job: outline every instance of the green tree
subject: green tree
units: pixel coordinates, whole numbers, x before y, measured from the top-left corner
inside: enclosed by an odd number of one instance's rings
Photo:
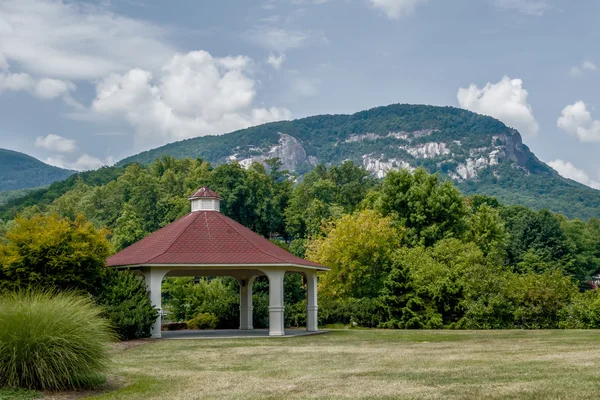
[[[137,275],[130,271],[121,271],[113,269],[106,269],[102,277],[101,288],[96,298],[96,303],[102,307],[105,316],[110,319],[111,325],[121,340],[129,340],[150,337],[150,331],[157,317],[157,310],[152,306],[144,280]]]
[[[357,209],[367,194],[375,185],[376,181],[367,171],[353,163],[348,161],[339,166],[334,166],[328,169],[323,165],[318,165],[315,169],[304,176],[302,182],[296,186],[289,200],[289,204],[285,211],[286,228],[289,235],[295,238],[304,238],[319,235],[322,221],[332,218],[337,218],[346,213],[352,213]]]
[[[394,251],[398,248],[401,240],[401,232],[392,226],[390,218],[382,217],[376,212],[372,210],[366,210],[352,214],[348,214],[335,221],[331,221],[324,226],[325,237],[316,237],[308,243],[306,257],[332,269],[323,276],[320,282],[320,290],[322,294],[335,298],[356,297],[377,297],[382,286],[384,278],[391,264]]]
[[[503,262],[506,256],[506,248],[508,244],[509,236],[506,231],[503,220],[501,218],[498,210],[491,207],[487,204],[483,203],[472,216],[469,221],[469,228],[466,234],[465,239],[474,243],[479,247],[485,256],[489,256],[498,262]]]
[[[109,245],[106,239],[106,231],[97,229],[82,217],[78,217],[73,221],[55,215],[37,215],[30,218],[18,218],[6,236],[7,242],[0,245],[0,262],[3,278],[3,286],[8,288],[35,286],[64,290],[82,290],[93,294],[97,291],[104,267],[105,260],[109,253]]]
[[[391,171],[382,182],[379,198],[376,202],[375,209],[385,216],[391,216],[401,226],[406,228],[404,239],[405,243],[412,246],[424,245],[431,246],[436,242],[446,238],[461,238],[467,227],[466,221],[467,209],[459,191],[448,181],[440,182],[438,175],[431,175],[421,168],[412,173],[405,169],[398,171]]]

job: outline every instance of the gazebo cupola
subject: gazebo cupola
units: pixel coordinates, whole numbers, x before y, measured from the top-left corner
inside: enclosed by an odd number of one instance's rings
[[[220,200],[222,199],[217,193],[213,191],[208,187],[204,186],[198,190],[191,196],[187,199],[191,202],[191,212],[206,211],[220,211]]]

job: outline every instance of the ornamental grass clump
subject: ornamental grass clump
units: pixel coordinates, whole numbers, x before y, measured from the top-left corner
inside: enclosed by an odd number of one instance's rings
[[[0,387],[48,390],[59,390],[96,387],[104,382],[104,373],[109,365],[108,350],[110,342],[114,340],[114,334],[110,329],[108,320],[101,317],[102,310],[95,306],[89,298],[70,293],[58,293],[28,290],[0,295]]]

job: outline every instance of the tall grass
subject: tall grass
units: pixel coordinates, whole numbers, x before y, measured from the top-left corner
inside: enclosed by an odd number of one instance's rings
[[[29,290],[0,295],[0,387],[52,390],[60,390],[96,386],[104,381],[103,373],[109,367],[108,344],[115,338],[107,320],[101,317],[101,310],[94,305],[90,299],[71,293],[57,293]]]

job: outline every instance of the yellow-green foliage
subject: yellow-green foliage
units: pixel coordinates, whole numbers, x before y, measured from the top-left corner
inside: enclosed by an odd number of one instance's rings
[[[73,221],[54,215],[35,215],[29,218],[17,218],[13,226],[6,234],[5,243],[0,243],[0,285],[7,287],[41,286],[56,289],[76,289],[93,293],[97,289],[106,257],[109,253],[109,245],[106,239],[107,231],[95,229],[93,225],[80,216]]]
[[[57,390],[96,386],[104,381],[102,374],[109,367],[108,344],[115,339],[107,320],[101,317],[101,310],[88,298],[65,292],[59,293],[25,291],[2,294],[0,298],[0,387]]]
[[[373,297],[377,296],[385,270],[392,260],[393,253],[399,246],[401,238],[400,231],[393,227],[390,218],[381,216],[373,210],[366,210],[350,215],[346,215],[337,220],[326,223],[323,228],[326,237],[317,237],[308,244],[307,255],[309,259],[329,267],[331,271],[323,275],[320,284],[320,290],[324,295],[336,298],[347,297]]]
[[[210,313],[200,313],[194,318],[188,321],[187,324],[189,329],[207,329],[211,330],[217,328],[219,322],[219,318],[215,315]]]

